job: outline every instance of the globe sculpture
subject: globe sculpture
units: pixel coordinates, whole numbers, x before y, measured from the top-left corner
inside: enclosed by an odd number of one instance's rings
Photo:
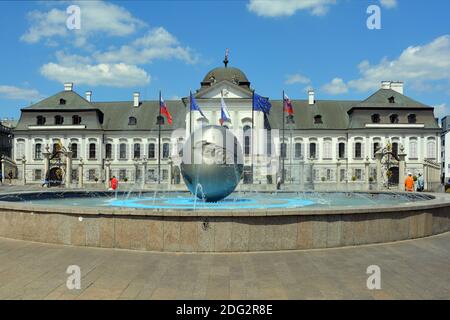
[[[241,179],[243,171],[243,155],[241,147],[236,137],[227,129],[220,126],[210,125],[202,127],[191,134],[183,148],[183,159],[180,166],[183,179],[190,192],[199,198],[207,202],[216,202],[225,198],[233,192]]]

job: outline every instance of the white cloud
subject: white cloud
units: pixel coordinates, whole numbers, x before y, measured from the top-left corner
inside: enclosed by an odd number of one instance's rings
[[[24,100],[29,101],[38,100],[42,99],[43,96],[35,89],[24,88],[20,88],[15,86],[4,85],[0,85],[0,97],[4,99],[15,100]]]
[[[381,5],[386,8],[389,9],[396,7],[397,7],[397,0],[380,0]]]
[[[448,86],[450,82],[450,35],[445,35],[435,39],[429,43],[421,46],[410,46],[403,51],[398,58],[391,60],[384,58],[377,64],[371,65],[369,61],[363,61],[358,66],[361,77],[347,82],[347,87],[362,92],[372,91],[377,90],[380,86],[380,82],[384,80],[398,80],[408,82],[411,88],[429,87],[435,90],[438,90]],[[444,87],[441,82],[445,83]]]
[[[287,84],[289,85],[298,83],[303,84],[308,84],[312,81],[308,78],[298,73],[294,74],[288,75],[286,77],[285,84]]]
[[[347,86],[341,78],[335,78],[329,83],[324,85],[322,88],[323,91],[329,94],[335,95],[347,93],[348,92],[348,88]]]
[[[320,16],[324,15],[328,12],[329,6],[336,3],[336,0],[250,0],[247,6],[248,10],[255,13],[259,16],[270,17],[286,16],[290,16],[294,15],[297,11],[302,10],[307,10],[313,15]]]
[[[450,107],[444,103],[439,105],[433,106],[434,108],[434,113],[435,117],[441,119],[444,117],[448,115],[450,115]]]
[[[139,28],[145,25],[144,22],[134,17],[130,12],[123,8],[114,4],[101,1],[77,1],[69,3],[65,3],[61,9],[53,8],[48,11],[31,11],[28,16],[31,25],[25,34],[22,35],[21,40],[30,43],[36,43],[43,39],[49,39],[57,37],[62,37],[66,38],[71,35],[75,37],[73,44],[77,46],[82,46],[86,44],[88,38],[95,35],[108,36],[126,36],[132,34]],[[69,16],[66,12],[66,7],[73,4],[79,6],[81,10],[81,30],[68,30],[66,26],[66,21]],[[54,40],[46,43],[54,44]]]
[[[146,71],[134,65],[122,63],[96,63],[92,62],[91,58],[74,55],[66,55],[61,52],[56,53],[57,59],[56,63],[52,62],[46,64],[41,67],[40,71],[42,75],[49,79],[58,81],[62,83],[67,82],[73,82],[77,84],[84,84],[94,86],[129,87],[140,86],[150,83],[151,77]]]
[[[119,62],[119,61],[132,64],[146,64],[157,59],[177,59],[192,64],[196,63],[198,60],[198,56],[188,47],[181,46],[175,36],[174,36],[161,26],[148,31],[147,34],[142,37],[137,39],[128,45],[124,45],[119,48],[104,52],[98,52],[93,55],[98,61],[107,62]]]

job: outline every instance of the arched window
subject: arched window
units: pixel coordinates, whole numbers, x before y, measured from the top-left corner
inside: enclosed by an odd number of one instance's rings
[[[417,159],[418,157],[418,150],[417,145],[418,147],[417,140],[415,139],[410,139],[409,146],[409,159]]]
[[[107,143],[105,146],[105,158],[108,159],[112,159],[112,145],[111,143]]]
[[[42,144],[38,142],[38,143],[35,144],[35,148],[34,159],[37,160],[42,160]]]
[[[244,154],[245,156],[249,156],[250,155],[251,141],[251,128],[249,125],[245,125],[243,129],[244,133]]]
[[[169,157],[170,153],[170,144],[166,142],[167,143],[163,143],[162,157],[163,159],[167,159]]]
[[[55,125],[62,125],[64,121],[64,119],[61,115],[57,115],[54,117],[54,121]]]
[[[121,160],[127,159],[127,144],[125,143],[120,143],[119,148],[119,159],[123,159]]]
[[[332,144],[330,140],[326,139],[323,144],[323,159],[331,159],[332,157]]]
[[[312,159],[317,159],[318,157],[317,147],[317,143],[315,142],[310,142],[309,145],[309,158]]]
[[[44,116],[40,115],[36,117],[36,124],[39,125],[45,125],[46,119]]]
[[[427,158],[430,159],[435,159],[436,155],[436,150],[435,141],[433,139],[429,139],[427,143]]]
[[[338,147],[338,159],[342,159],[346,158],[345,152],[346,154],[345,146],[345,142],[339,142]]]
[[[21,139],[18,139],[16,145],[16,159],[22,159],[24,157],[25,153],[25,140]]]
[[[411,124],[415,124],[417,122],[416,115],[414,114],[409,114],[408,117],[408,123]]]
[[[140,153],[141,148],[140,143],[134,143],[133,153],[134,159],[139,159],[141,156],[141,151]]]
[[[59,104],[61,105],[65,105],[66,104],[66,100],[62,98],[59,100]]]
[[[360,142],[356,142],[354,146],[355,146],[354,155],[355,158],[357,159],[361,159],[363,157],[362,148],[362,143]]]
[[[72,124],[75,125],[79,125],[81,122],[81,117],[78,115],[73,115],[72,118]]]
[[[378,114],[373,114],[371,117],[372,123],[376,123],[376,124],[380,123],[380,115]]]
[[[134,117],[129,117],[129,120],[128,125],[136,125],[137,123],[137,119]]]
[[[397,124],[399,122],[399,118],[397,114],[391,114],[390,117],[390,123],[393,124]]]
[[[296,142],[295,145],[295,152],[294,152],[296,160],[297,159],[301,159],[303,158],[302,147],[302,143],[300,142]]]
[[[78,157],[78,144],[76,143],[71,143],[70,148],[72,152],[72,157],[73,159],[77,159]]]
[[[392,96],[388,98],[388,102],[392,104],[395,103],[395,98],[396,97]]]
[[[154,159],[155,157],[155,143],[150,143],[148,146],[148,158],[150,159]]]
[[[398,152],[399,146],[398,142],[393,142],[392,145],[392,153],[394,156],[398,156]]]
[[[92,159],[96,159],[96,143],[90,143],[89,146],[89,159],[94,160]]]
[[[375,158],[375,155],[377,151],[381,148],[381,146],[380,142],[377,142],[377,141],[373,143],[373,153],[372,157]]]

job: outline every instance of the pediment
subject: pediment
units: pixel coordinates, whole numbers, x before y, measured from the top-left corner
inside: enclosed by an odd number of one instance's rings
[[[251,90],[236,85],[229,81],[224,80],[210,87],[203,89],[196,94],[196,98],[207,99],[221,98],[222,94],[224,98],[231,99],[251,98],[252,94]]]

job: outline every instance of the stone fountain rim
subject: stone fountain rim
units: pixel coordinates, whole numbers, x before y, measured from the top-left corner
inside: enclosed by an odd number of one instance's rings
[[[288,216],[298,216],[302,215],[306,216],[366,214],[382,213],[387,212],[408,212],[427,209],[446,207],[450,207],[450,195],[444,194],[419,193],[431,199],[406,204],[371,206],[360,206],[356,207],[344,206],[338,206],[331,208],[310,208],[306,207],[300,208],[263,209],[243,210],[204,210],[180,209],[182,210],[168,209],[128,208],[95,207],[69,206],[53,206],[12,202],[8,201],[0,201],[0,210],[4,210],[33,213],[60,214],[76,216],[105,216],[128,217],[132,216],[141,217],[245,217]],[[0,193],[0,196],[11,196],[29,194],[37,194],[48,193],[52,194],[69,193],[86,194],[94,192],[101,194],[113,194],[113,191],[102,191],[72,190],[68,191],[48,190],[43,191],[21,191],[4,193]],[[353,192],[343,191],[321,191],[318,193],[345,193],[378,194],[410,195],[410,193],[403,192],[383,191],[357,191]],[[275,193],[271,191],[259,191],[259,193]],[[294,193],[287,191],[277,192],[280,193]],[[176,194],[184,191],[172,191]],[[144,191],[149,193],[154,191]]]

